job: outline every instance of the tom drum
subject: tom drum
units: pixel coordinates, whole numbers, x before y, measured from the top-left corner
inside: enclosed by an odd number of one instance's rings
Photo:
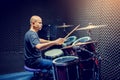
[[[79,58],[75,56],[62,56],[64,57],[60,57],[53,60],[54,71],[55,75],[55,80],[78,80],[79,78],[79,69],[78,71]]]

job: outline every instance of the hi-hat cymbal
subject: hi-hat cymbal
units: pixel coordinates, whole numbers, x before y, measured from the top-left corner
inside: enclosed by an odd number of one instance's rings
[[[89,26],[81,28],[76,29],[79,30],[87,30],[91,29],[98,28],[106,26],[107,25],[89,25]]]
[[[59,26],[56,27],[61,28],[72,27],[74,25],[63,25]]]
[[[60,28],[72,27],[74,25],[68,25],[65,23],[63,23],[63,25],[57,27]]]

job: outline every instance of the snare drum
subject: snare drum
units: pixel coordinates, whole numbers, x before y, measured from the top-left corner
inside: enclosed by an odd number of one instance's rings
[[[55,76],[55,80],[78,80],[79,78],[79,73],[78,68],[79,58],[75,56],[62,56],[64,57],[60,57],[53,60],[53,64]]]
[[[45,58],[47,59],[51,59],[52,60],[65,54],[64,53],[61,49],[52,49],[45,52]]]

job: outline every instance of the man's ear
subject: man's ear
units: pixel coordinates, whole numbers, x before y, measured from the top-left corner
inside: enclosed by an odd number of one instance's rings
[[[32,24],[34,25],[36,23],[33,22]]]

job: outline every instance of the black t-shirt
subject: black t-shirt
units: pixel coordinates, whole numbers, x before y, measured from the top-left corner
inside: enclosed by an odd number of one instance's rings
[[[33,31],[29,30],[30,31],[26,32],[24,39],[24,54],[25,60],[32,59],[40,58],[41,56],[41,51],[35,48],[36,45],[40,43],[40,41],[37,33]]]

